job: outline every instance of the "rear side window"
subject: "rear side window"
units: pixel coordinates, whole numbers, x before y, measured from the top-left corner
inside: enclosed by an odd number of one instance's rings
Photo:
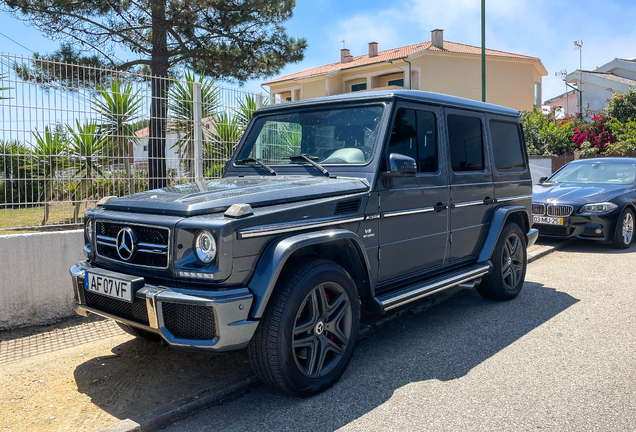
[[[498,171],[517,170],[525,170],[525,165],[522,150],[519,127],[516,123],[512,123],[494,120],[490,120],[490,129],[494,156],[495,166]]]
[[[481,119],[474,117],[451,114],[447,118],[450,151],[451,157],[451,167],[454,172],[475,171],[481,171],[485,169],[482,129]]]
[[[436,124],[436,117],[434,113],[428,111],[400,108],[396,115],[389,145],[389,153],[398,153],[413,158],[417,163],[418,172],[429,173],[438,171],[437,129]]]

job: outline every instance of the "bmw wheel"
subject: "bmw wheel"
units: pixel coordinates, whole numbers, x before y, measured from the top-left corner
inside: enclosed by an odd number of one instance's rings
[[[625,249],[630,247],[634,238],[634,211],[630,208],[626,208],[618,219],[615,231],[615,233],[612,245],[616,248]]]

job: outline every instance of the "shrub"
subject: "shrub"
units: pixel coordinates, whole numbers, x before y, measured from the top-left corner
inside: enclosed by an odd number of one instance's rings
[[[609,116],[623,124],[627,123],[629,119],[636,120],[636,90],[630,88],[625,94],[614,94],[613,97],[607,100],[608,104],[606,108],[607,113]]]

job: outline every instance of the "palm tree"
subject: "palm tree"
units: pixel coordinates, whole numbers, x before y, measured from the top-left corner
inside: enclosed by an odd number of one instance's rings
[[[204,171],[207,177],[215,176],[220,172],[225,161],[230,158],[236,147],[240,139],[244,129],[240,123],[237,115],[231,115],[225,112],[217,114],[214,122],[212,128],[210,141],[206,142],[203,148],[203,155]]]
[[[79,191],[79,198],[76,190],[76,196],[74,214],[74,222],[77,223],[79,216],[79,210],[83,198],[88,200],[88,184],[93,180],[93,171],[97,172],[100,176],[104,176],[99,165],[99,157],[102,153],[102,147],[105,141],[103,133],[96,122],[90,122],[83,125],[76,119],[76,127],[67,126],[69,134],[69,150],[72,156],[72,166],[76,169],[75,176],[81,177]]]
[[[143,104],[143,100],[138,91],[133,94],[133,88],[131,83],[123,84],[115,79],[110,84],[110,88],[103,86],[96,86],[100,98],[92,101],[94,109],[101,114],[106,147],[108,152],[112,152],[114,156],[123,157],[127,177],[129,181],[129,193],[134,193],[134,179],[131,173],[129,149],[129,143],[135,145],[139,144],[134,123],[139,120],[139,114]]]
[[[46,225],[49,215],[50,203],[53,198],[53,184],[56,173],[60,170],[66,167],[67,141],[63,132],[57,127],[52,130],[46,125],[43,135],[37,131],[33,132],[35,142],[29,152],[28,157],[31,161],[31,164],[25,168],[31,169],[34,174],[44,179],[43,184],[43,198],[45,205],[44,217],[42,221],[42,225]]]
[[[238,118],[238,121],[242,126],[244,130],[247,126],[257,108],[256,103],[256,98],[252,95],[246,94],[244,99],[238,99],[237,101],[239,108],[235,110],[236,114]],[[264,98],[262,102],[262,107],[266,107],[268,104],[268,99]]]
[[[220,89],[214,86],[214,80],[201,75],[197,79],[193,73],[186,72],[185,77],[185,83],[176,80],[169,90],[168,98],[169,96],[168,108],[172,119],[169,126],[169,130],[178,134],[178,140],[171,148],[177,148],[179,153],[184,159],[184,164],[189,172],[194,151],[194,131],[195,125],[193,95],[195,82],[201,83],[201,103],[202,119],[213,118],[220,105]],[[209,130],[202,124],[204,136],[209,134]]]

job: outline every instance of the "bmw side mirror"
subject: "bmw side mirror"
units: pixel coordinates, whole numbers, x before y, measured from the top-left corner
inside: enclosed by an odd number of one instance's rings
[[[548,178],[547,176],[543,176],[545,177],[541,177],[539,180],[539,184],[541,184],[545,182]]]
[[[417,169],[417,165],[416,161],[412,158],[398,153],[391,153],[389,156],[389,171],[382,173],[383,177],[412,177],[416,175]]]

